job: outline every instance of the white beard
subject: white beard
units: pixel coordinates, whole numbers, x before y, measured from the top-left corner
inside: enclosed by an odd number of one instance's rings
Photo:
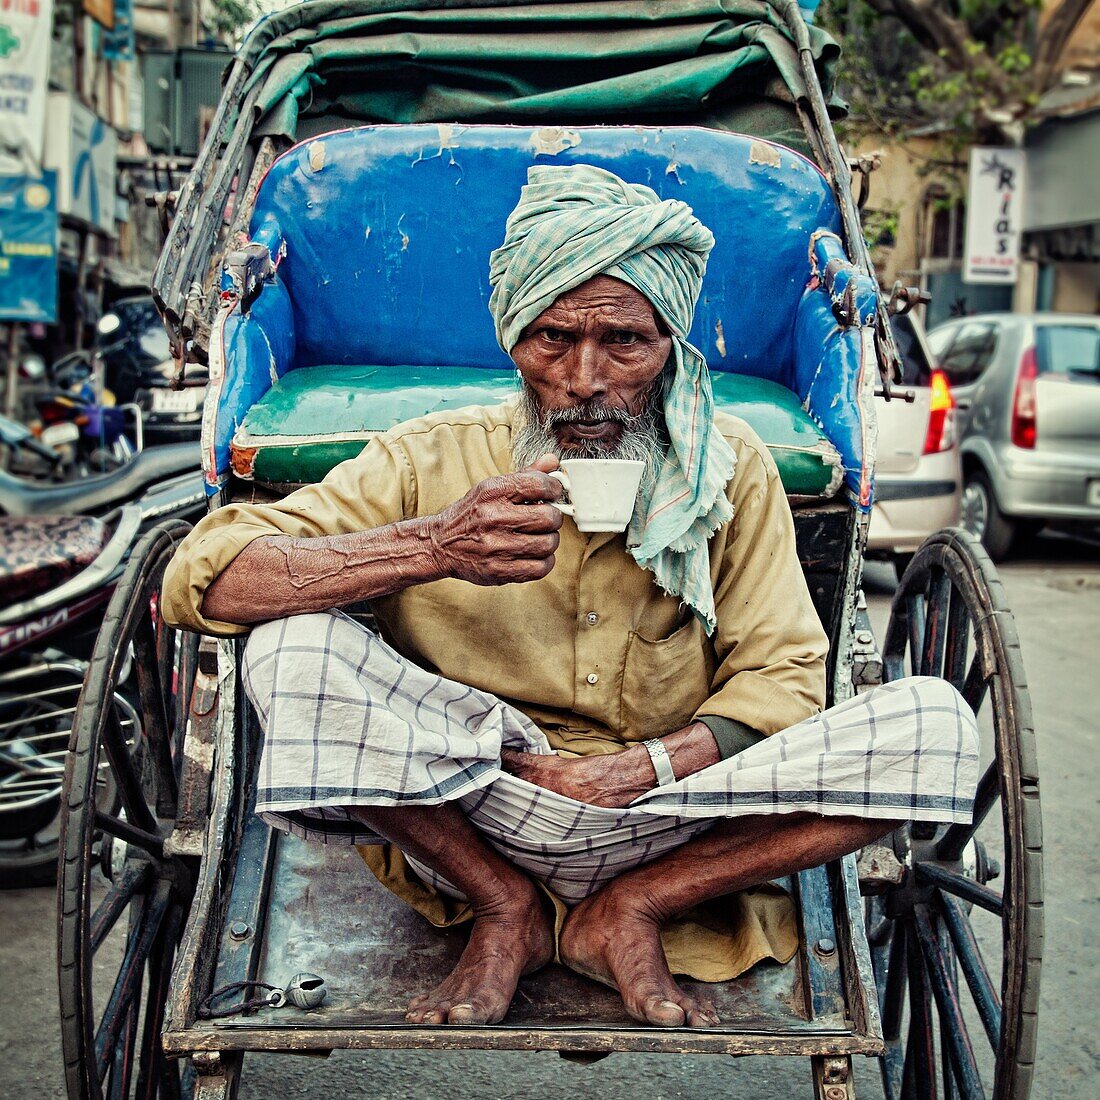
[[[541,456],[548,453],[567,458],[636,460],[645,463],[639,492],[647,498],[653,490],[667,451],[668,443],[664,430],[662,411],[665,388],[663,375],[651,393],[642,412],[633,416],[621,410],[587,403],[572,409],[556,410],[543,413],[530,386],[522,381],[512,434],[513,467],[518,471],[530,466]],[[597,440],[581,440],[563,456],[561,446],[554,432],[554,427],[584,419],[608,419],[624,426],[619,439],[613,446]]]

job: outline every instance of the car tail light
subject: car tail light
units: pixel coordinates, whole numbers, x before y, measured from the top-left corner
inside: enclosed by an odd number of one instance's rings
[[[1026,449],[1035,449],[1037,436],[1036,411],[1036,380],[1038,376],[1038,369],[1035,348],[1030,347],[1022,354],[1013,403],[1011,427],[1011,440],[1014,445]]]
[[[923,451],[925,455],[949,450],[956,443],[956,403],[946,376],[941,370],[934,370],[931,375],[930,384],[931,393],[929,422]]]

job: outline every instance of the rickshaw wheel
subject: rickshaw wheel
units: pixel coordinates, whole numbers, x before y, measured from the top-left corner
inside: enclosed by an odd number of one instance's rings
[[[167,563],[191,525],[171,520],[152,529],[138,544],[108,606],[74,715],[61,800],[57,951],[63,1051],[68,1097],[97,1100],[102,1097],[181,1097],[185,1091],[180,1066],[163,1055],[160,1034],[171,968],[194,890],[195,862],[164,851],[175,820],[188,708],[196,670],[197,637],[168,627],[160,616],[160,587]],[[140,728],[128,734],[110,703],[128,666],[132,647],[140,705]],[[107,782],[115,787],[117,812],[97,808],[96,793]]]
[[[979,782],[972,825],[936,826],[915,822],[894,835],[895,852],[907,869],[901,884],[867,902],[868,927],[887,1048],[881,1067],[887,1100],[991,1096],[995,1100],[1026,1100],[1030,1090],[1036,1046],[1038,996],[1043,930],[1040,803],[1032,711],[1015,625],[991,559],[974,536],[958,528],[938,532],[923,543],[897,586],[883,649],[883,680],[888,681],[912,674],[946,678],[958,689],[978,717],[982,743]]]

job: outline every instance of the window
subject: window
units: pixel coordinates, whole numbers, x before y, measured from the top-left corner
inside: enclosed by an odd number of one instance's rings
[[[955,260],[962,259],[965,235],[965,205],[960,199],[951,197],[943,187],[931,186],[925,193],[923,204],[923,214],[925,253],[928,258]]]
[[[1053,373],[1100,378],[1100,327],[1085,325],[1043,325],[1037,331],[1037,352],[1038,366],[1041,373]]]
[[[896,315],[891,318],[891,324],[902,362],[902,376],[898,381],[903,385],[918,385],[925,386],[929,384],[931,373],[931,366],[909,315]]]
[[[960,326],[957,336],[947,352],[940,360],[940,367],[947,375],[952,384],[958,386],[970,384],[977,380],[992,360],[996,345],[996,326],[986,323],[967,322]]]
[[[949,325],[938,328],[927,336],[927,343],[934,360],[938,361],[942,359],[958,330],[958,325]]]

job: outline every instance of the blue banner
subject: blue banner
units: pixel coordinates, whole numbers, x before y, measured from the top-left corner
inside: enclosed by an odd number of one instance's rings
[[[55,322],[57,315],[58,281],[56,171],[44,171],[40,177],[12,176],[0,177],[0,321]]]
[[[102,54],[105,59],[113,61],[125,60],[130,61],[135,58],[134,43],[133,0],[114,0],[114,28],[102,30]]]

